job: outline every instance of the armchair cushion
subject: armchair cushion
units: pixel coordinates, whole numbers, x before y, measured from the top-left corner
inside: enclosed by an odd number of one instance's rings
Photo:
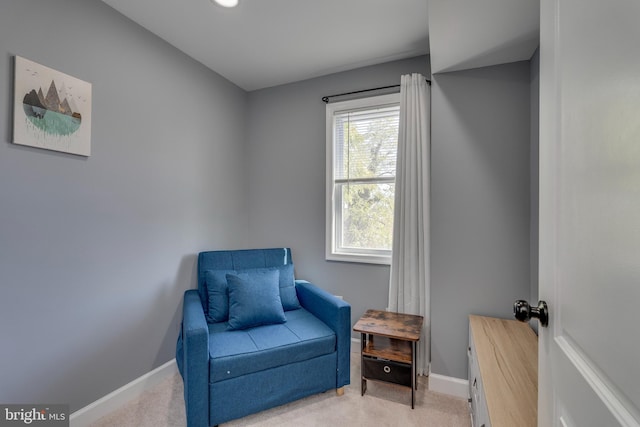
[[[208,325],[209,331],[209,379],[211,383],[226,380],[280,366],[332,353],[336,350],[336,334],[325,324],[305,309],[299,309],[285,312],[287,323],[260,326],[243,330],[229,330],[225,322]]]
[[[276,269],[256,269],[236,274],[226,274],[229,293],[229,329],[234,330],[243,329],[263,325],[282,323],[286,321],[280,296],[279,278],[281,273]]]

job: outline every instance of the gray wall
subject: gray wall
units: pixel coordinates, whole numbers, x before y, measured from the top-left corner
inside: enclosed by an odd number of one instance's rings
[[[431,278],[432,372],[461,379],[467,376],[466,350],[468,339],[468,314],[476,314],[512,318],[512,304],[515,299],[528,298],[530,294],[530,77],[528,61],[510,64],[434,75],[432,89]]]
[[[395,84],[399,84],[401,75],[418,71],[428,77],[430,67],[428,55],[416,58],[373,66],[249,93],[248,134],[245,171],[249,182],[249,243],[254,247],[289,245],[292,249],[297,277],[307,279],[335,294],[341,295],[352,304],[352,318],[354,322],[369,308],[383,309],[387,306],[389,266],[325,261],[325,105],[321,100],[321,96]]]
[[[184,289],[194,286],[195,254],[204,249],[246,246],[247,229],[245,164],[242,149],[245,137],[246,93],[96,0],[3,0],[0,7],[0,306],[0,403],[70,403],[73,412],[173,358]],[[13,55],[19,55],[93,83],[92,157],[86,158],[12,144]]]

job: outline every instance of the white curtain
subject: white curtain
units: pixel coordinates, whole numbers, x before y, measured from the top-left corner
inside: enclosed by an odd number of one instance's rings
[[[423,332],[418,345],[417,369],[419,374],[428,376],[430,359],[430,293],[429,236],[430,138],[430,88],[424,76],[415,73],[401,76],[401,87],[400,120],[395,191],[394,223],[391,270],[389,292],[389,310],[404,313],[424,316]]]

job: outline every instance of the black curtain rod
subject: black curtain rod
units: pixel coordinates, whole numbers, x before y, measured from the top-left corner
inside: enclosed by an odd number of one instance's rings
[[[338,97],[343,96],[362,93],[387,89],[399,87],[402,85],[398,84],[394,85],[386,86],[374,88],[355,91],[337,94],[331,95],[326,96],[322,97],[322,101],[326,103],[328,103],[330,98]],[[427,79],[425,79],[428,84],[431,85],[431,80]]]

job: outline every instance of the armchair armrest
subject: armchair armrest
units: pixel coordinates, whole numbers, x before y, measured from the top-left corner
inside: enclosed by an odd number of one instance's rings
[[[208,377],[209,346],[208,344],[209,332],[198,290],[187,290],[184,295],[182,332],[183,344],[183,372],[185,405],[187,413],[188,427],[198,426],[209,427]]]
[[[351,336],[351,307],[348,303],[305,280],[295,280],[298,299],[303,307],[321,320],[336,333],[336,339],[338,364],[337,381],[336,388],[339,388],[350,383],[350,358]]]

